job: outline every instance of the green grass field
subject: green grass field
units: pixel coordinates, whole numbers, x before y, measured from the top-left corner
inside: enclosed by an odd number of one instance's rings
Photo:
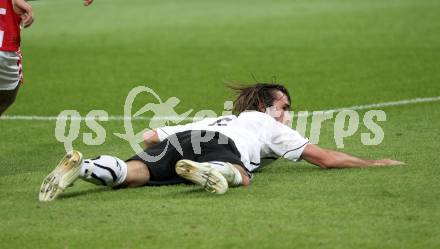
[[[32,2],[36,16],[36,24],[22,32],[25,80],[16,102],[5,115],[56,116],[63,110],[78,110],[82,116],[95,109],[105,110],[112,116],[123,115],[123,105],[128,92],[135,86],[146,85],[152,88],[165,100],[176,95],[181,101],[176,111],[211,109],[221,113],[224,100],[232,100],[232,95],[224,86],[225,82],[253,82],[252,73],[260,81],[272,81],[273,75],[293,93],[293,110],[319,110],[424,97],[440,96],[440,2],[433,0],[349,0],[313,1],[214,0],[162,1],[136,0],[98,0],[86,9],[80,0],[41,0]],[[185,185],[163,187],[113,190],[79,181],[58,200],[47,204],[38,202],[38,191],[43,178],[65,153],[63,145],[54,138],[55,121],[17,120],[0,120],[0,248],[348,248],[440,248],[440,179],[439,150],[440,101],[383,108],[388,121],[380,123],[386,136],[379,146],[366,146],[361,143],[361,130],[345,141],[345,152],[365,157],[382,158],[388,157],[407,162],[405,166],[348,170],[323,170],[305,163],[293,164],[280,159],[257,174],[250,187],[232,189],[224,196],[213,196],[195,186]],[[128,143],[112,134],[124,132],[123,121],[101,122],[107,133],[106,143],[98,146],[84,145],[81,134],[91,131],[82,121],[80,136],[73,145],[87,157],[108,153],[126,159],[134,153]],[[333,120],[324,123],[319,144],[327,148],[336,148],[333,136]],[[136,129],[142,129],[148,123],[136,121]]]

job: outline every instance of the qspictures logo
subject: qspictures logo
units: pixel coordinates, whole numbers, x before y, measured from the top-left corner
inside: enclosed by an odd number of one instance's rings
[[[212,110],[200,110],[196,112],[192,109],[179,113],[175,110],[181,101],[178,97],[168,97],[165,101],[152,89],[146,86],[137,86],[128,92],[123,109],[124,116],[110,116],[106,110],[90,110],[84,118],[77,110],[64,110],[57,116],[55,131],[55,138],[64,145],[66,152],[73,150],[73,143],[80,138],[80,126],[86,124],[88,131],[82,134],[82,142],[87,145],[94,146],[103,144],[107,137],[107,132],[102,123],[111,120],[122,120],[125,132],[111,134],[129,143],[128,144],[136,154],[143,154],[144,159],[152,161],[158,161],[162,155],[154,157],[143,153],[143,146],[144,134],[150,130],[166,126],[172,126],[199,121],[205,118],[215,118],[221,116],[231,115],[233,102],[228,100],[223,103],[223,112],[219,114]],[[329,111],[310,111],[290,112],[289,116],[296,119],[296,125],[294,129],[304,136],[307,131],[307,127],[310,127],[309,139],[310,143],[318,144],[323,123],[334,119],[333,132],[334,141],[337,148],[344,148],[344,139],[355,135],[362,128],[367,131],[360,134],[360,142],[365,146],[379,145],[384,140],[384,132],[380,124],[388,119],[384,110],[370,110],[362,114],[354,110],[331,110]],[[140,94],[146,94],[153,98],[154,102],[145,103],[139,110],[133,111],[134,103]],[[178,151],[180,145],[175,137],[171,136],[168,140],[168,145],[174,146]],[[144,122],[146,127],[136,132],[132,122]],[[273,117],[280,114],[268,108],[266,112]],[[194,139],[196,141],[204,141],[202,137]],[[148,113],[150,117],[145,117]]]

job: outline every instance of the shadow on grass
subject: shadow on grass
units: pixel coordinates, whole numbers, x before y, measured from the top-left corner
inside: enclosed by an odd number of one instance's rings
[[[171,194],[181,195],[186,195],[203,194],[211,194],[202,188],[197,188],[197,186],[195,185],[191,187],[188,187],[188,189],[180,190],[174,193],[169,193]]]
[[[57,198],[61,200],[64,199],[76,198],[82,196],[92,195],[99,194],[105,192],[112,192],[115,194],[120,191],[125,192],[137,191],[142,188],[158,189],[158,193],[152,193],[155,195],[160,194],[160,198],[175,198],[180,197],[185,198],[189,196],[218,196],[220,195],[211,194],[206,191],[202,188],[196,185],[188,183],[190,184],[182,184],[162,186],[163,187],[155,186],[145,186],[137,188],[124,188],[114,189],[106,187],[93,188],[74,192],[64,193]],[[167,192],[159,192],[159,188],[169,188],[171,187],[173,191]],[[178,186],[188,186],[188,188],[180,189],[182,188],[175,188]]]
[[[75,192],[68,193],[64,193],[57,199],[67,199],[76,197],[86,195],[99,193],[107,191],[116,191],[112,189],[106,187],[102,187],[100,188],[96,188],[79,191]]]
[[[218,199],[218,198],[222,199],[226,197],[230,197],[235,195],[230,192],[236,192],[231,189],[230,189],[224,194],[217,194],[208,192],[200,186],[194,185],[193,186],[189,186],[184,188],[179,188],[174,191],[166,193],[166,194],[161,196],[166,196],[166,198],[177,199],[184,199],[193,198],[200,199],[198,198],[205,199]]]

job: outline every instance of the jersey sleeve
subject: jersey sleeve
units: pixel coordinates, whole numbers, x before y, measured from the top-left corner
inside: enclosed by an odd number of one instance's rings
[[[295,162],[299,161],[304,150],[309,141],[308,139],[303,137],[296,131],[280,123],[276,122],[272,131],[272,135],[269,143],[269,147],[272,151],[272,152],[278,156],[283,157],[287,159]]]

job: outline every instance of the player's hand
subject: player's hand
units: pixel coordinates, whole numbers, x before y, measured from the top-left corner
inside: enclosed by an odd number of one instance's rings
[[[32,7],[24,0],[12,0],[14,12],[18,15],[19,15],[22,20],[23,26],[26,28],[30,26],[34,21],[34,17]]]
[[[93,0],[84,0],[84,6],[90,6],[88,5],[92,4]]]
[[[377,166],[387,166],[398,165],[402,165],[406,163],[400,161],[389,159],[382,159],[380,160],[375,160],[374,165]]]

